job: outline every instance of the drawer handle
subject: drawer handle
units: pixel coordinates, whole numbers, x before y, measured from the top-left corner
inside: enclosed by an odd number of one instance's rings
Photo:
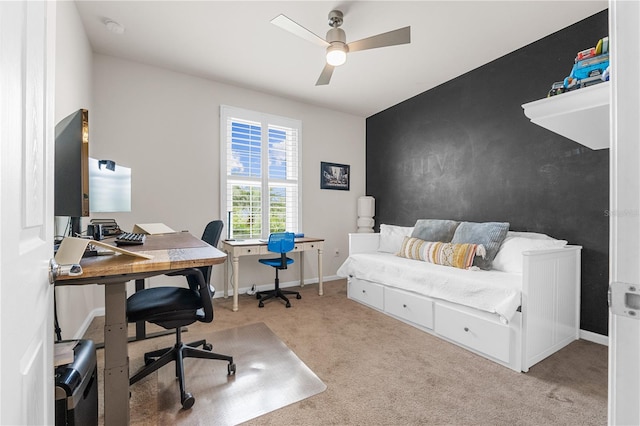
[[[403,308],[407,308],[407,305],[405,304],[403,304]]]
[[[366,289],[365,291],[363,288],[362,293],[366,293]]]
[[[250,253],[251,251],[251,249],[248,249],[247,252]]]
[[[464,331],[467,332],[469,332],[469,328],[468,327],[464,327]]]

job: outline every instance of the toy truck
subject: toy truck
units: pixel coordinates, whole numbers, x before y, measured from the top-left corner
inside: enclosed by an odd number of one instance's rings
[[[576,56],[573,67],[570,74],[561,82],[554,82],[548,94],[548,97],[576,89],[589,86],[595,84],[608,80],[609,73],[607,72],[609,65],[609,44],[608,37],[604,37],[597,42],[596,46],[579,52]]]

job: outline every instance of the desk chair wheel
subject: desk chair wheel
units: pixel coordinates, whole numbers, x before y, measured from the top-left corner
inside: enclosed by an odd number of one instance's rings
[[[206,344],[203,344],[203,349],[208,351],[212,351],[213,347],[212,344],[208,343],[204,343]]]
[[[236,364],[234,363],[229,363],[228,366],[228,374],[229,376],[237,374],[236,373]]]
[[[261,301],[260,301],[258,306],[260,307],[258,308],[262,308],[264,307],[264,303]]]
[[[195,399],[191,393],[187,392],[185,392],[181,397],[182,408],[186,410],[191,409],[195,402]]]
[[[297,294],[296,297],[296,299],[301,299],[301,295],[299,294]]]
[[[290,308],[291,306],[290,302],[287,301],[286,304],[286,308]]]

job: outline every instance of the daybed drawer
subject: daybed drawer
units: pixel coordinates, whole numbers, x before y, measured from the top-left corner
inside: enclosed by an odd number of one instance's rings
[[[510,331],[508,326],[497,322],[457,310],[449,307],[436,304],[435,311],[435,332],[441,335],[459,343],[505,362],[509,362],[509,356],[510,350],[509,339]]]
[[[384,288],[385,295],[384,300],[384,310],[391,314],[427,328],[433,329],[433,300],[413,294],[398,289]]]
[[[348,297],[366,304],[381,310],[383,309],[383,287],[380,285],[355,279],[350,279],[348,283]]]

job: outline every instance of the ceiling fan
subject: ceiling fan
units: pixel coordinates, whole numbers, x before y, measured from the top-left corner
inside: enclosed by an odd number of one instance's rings
[[[346,34],[340,27],[343,22],[343,13],[339,10],[332,10],[328,16],[328,23],[331,28],[326,35],[326,40],[320,37],[289,18],[282,14],[271,20],[273,24],[302,38],[326,48],[326,58],[327,62],[315,85],[327,85],[330,81],[334,68],[345,63],[347,53],[364,50],[383,47],[410,43],[410,26],[391,31],[348,43],[346,43]]]

